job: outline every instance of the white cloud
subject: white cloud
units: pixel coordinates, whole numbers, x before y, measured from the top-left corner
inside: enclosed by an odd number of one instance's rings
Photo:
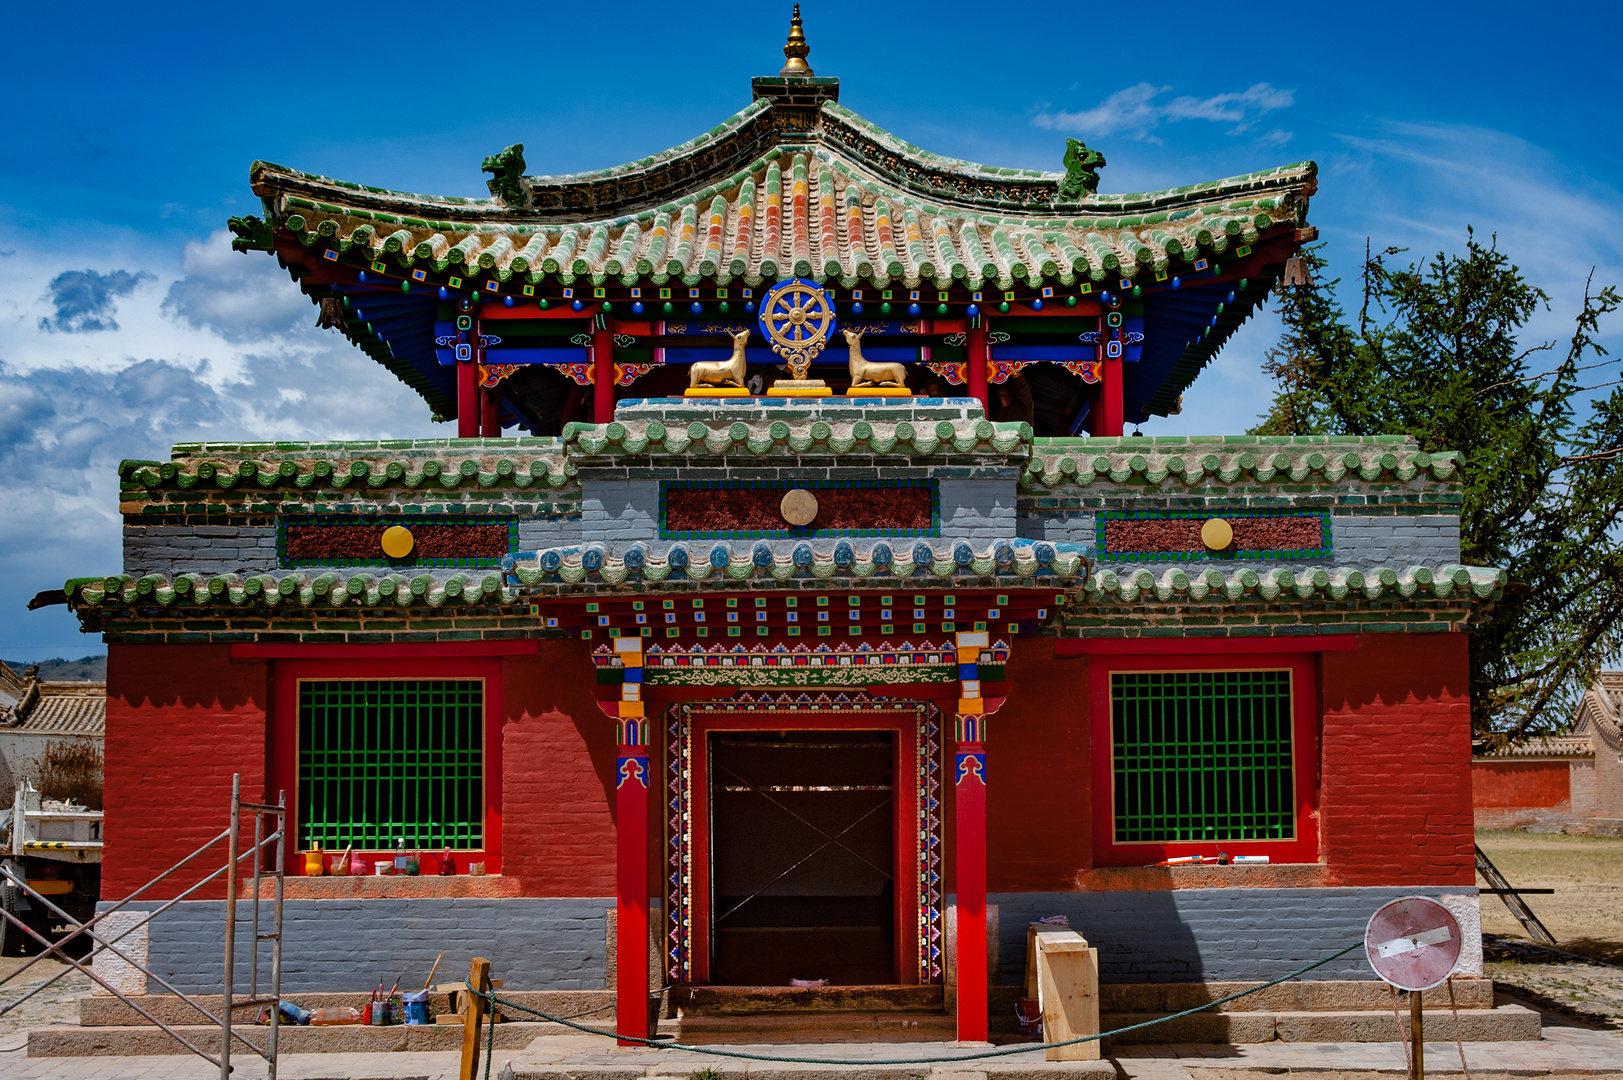
[[[0,506],[0,655],[23,660],[103,651],[96,637],[79,637],[75,621],[60,606],[25,613],[25,602],[38,591],[60,587],[68,577],[115,572],[121,565],[116,466],[121,458],[166,459],[174,442],[444,437],[449,430],[431,422],[425,402],[338,334],[314,328],[315,309],[269,255],[233,253],[222,231],[188,244],[178,260],[162,252],[99,253],[101,267],[91,251],[33,250],[0,262]],[[40,322],[69,317],[106,324],[55,334]],[[45,287],[65,274],[78,291],[63,298]]]
[[[1595,287],[1623,283],[1623,257],[1611,240],[1623,231],[1623,194],[1608,184],[1576,173],[1544,148],[1511,134],[1473,126],[1374,121],[1366,130],[1334,136],[1341,147],[1321,163],[1320,186],[1308,216],[1327,242],[1332,274],[1342,279],[1343,308],[1355,311],[1357,282],[1366,236],[1375,251],[1392,245],[1410,249],[1393,261],[1424,261],[1440,250],[1457,255],[1465,249],[1467,225],[1484,244],[1496,235],[1499,249],[1519,266],[1529,281],[1550,294],[1550,310],[1537,313],[1522,334],[1524,346],[1551,339],[1562,349],[1582,300],[1585,279],[1595,267]],[[1243,326],[1185,394],[1183,414],[1143,424],[1145,434],[1233,434],[1244,430],[1267,408],[1274,386],[1260,371],[1265,352],[1280,336],[1278,316],[1267,311]],[[1601,325],[1602,341],[1615,357],[1623,353],[1623,319]]]
[[[1267,82],[1257,83],[1244,90],[1213,95],[1203,98],[1185,95],[1164,99],[1172,88],[1143,82],[1113,93],[1091,109],[1040,113],[1032,120],[1037,126],[1095,138],[1122,132],[1140,140],[1160,141],[1152,134],[1165,123],[1196,119],[1232,125],[1229,134],[1241,134],[1251,129],[1261,116],[1294,105],[1294,91],[1278,89]],[[1274,139],[1282,133],[1276,130],[1264,139]]]

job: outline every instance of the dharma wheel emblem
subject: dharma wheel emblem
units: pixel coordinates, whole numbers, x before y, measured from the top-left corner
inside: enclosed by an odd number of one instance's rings
[[[794,279],[777,284],[771,289],[761,303],[759,325],[774,351],[785,359],[795,380],[805,380],[808,365],[823,349],[832,335],[835,325],[835,311],[825,292],[815,282],[804,279]]]

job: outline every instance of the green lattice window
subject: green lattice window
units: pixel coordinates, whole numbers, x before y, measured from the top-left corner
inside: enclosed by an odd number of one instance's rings
[[[299,684],[299,847],[305,849],[318,842],[326,849],[391,850],[403,838],[408,848],[478,849],[483,846],[484,686],[479,680],[367,681],[304,681]]]
[[[1291,672],[1279,671],[1113,672],[1111,678],[1116,843],[1148,843],[1289,839],[1295,836],[1293,765]]]

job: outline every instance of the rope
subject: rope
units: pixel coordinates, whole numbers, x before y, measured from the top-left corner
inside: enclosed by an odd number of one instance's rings
[[[1460,1058],[1465,1080],[1473,1080],[1464,1055],[1459,1023],[1459,1019],[1452,974],[1447,980],[1457,1049]]]
[[[1083,1036],[1060,1042],[1020,1046],[945,1057],[867,1060],[860,1062],[867,1065],[917,1065],[964,1062],[1008,1056],[1095,1041],[1154,1026],[1207,1010],[1293,979],[1332,962],[1363,946],[1361,939],[1352,945],[1283,976],[1199,1006],[1148,1021],[1093,1035]],[[787,1057],[744,1053],[622,1035],[572,1022],[497,996],[493,990],[481,995],[491,1003],[492,1011],[497,1004],[537,1016],[579,1031],[637,1045],[760,1062],[824,1065],[848,1065],[854,1063],[851,1059],[804,1057]]]
[[[1389,983],[1388,987],[1394,1018],[1399,1030],[1400,1042],[1405,1054],[1407,1072],[1412,1075],[1413,1071],[1413,1058],[1410,1043],[1410,1031],[1404,1024],[1399,1013],[1398,994],[1397,988]]]

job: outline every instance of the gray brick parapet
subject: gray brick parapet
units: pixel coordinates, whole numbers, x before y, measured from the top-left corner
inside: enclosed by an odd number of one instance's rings
[[[163,573],[178,569],[198,573],[267,572],[277,569],[277,531],[275,526],[127,525],[124,529],[124,569],[131,574]]]

